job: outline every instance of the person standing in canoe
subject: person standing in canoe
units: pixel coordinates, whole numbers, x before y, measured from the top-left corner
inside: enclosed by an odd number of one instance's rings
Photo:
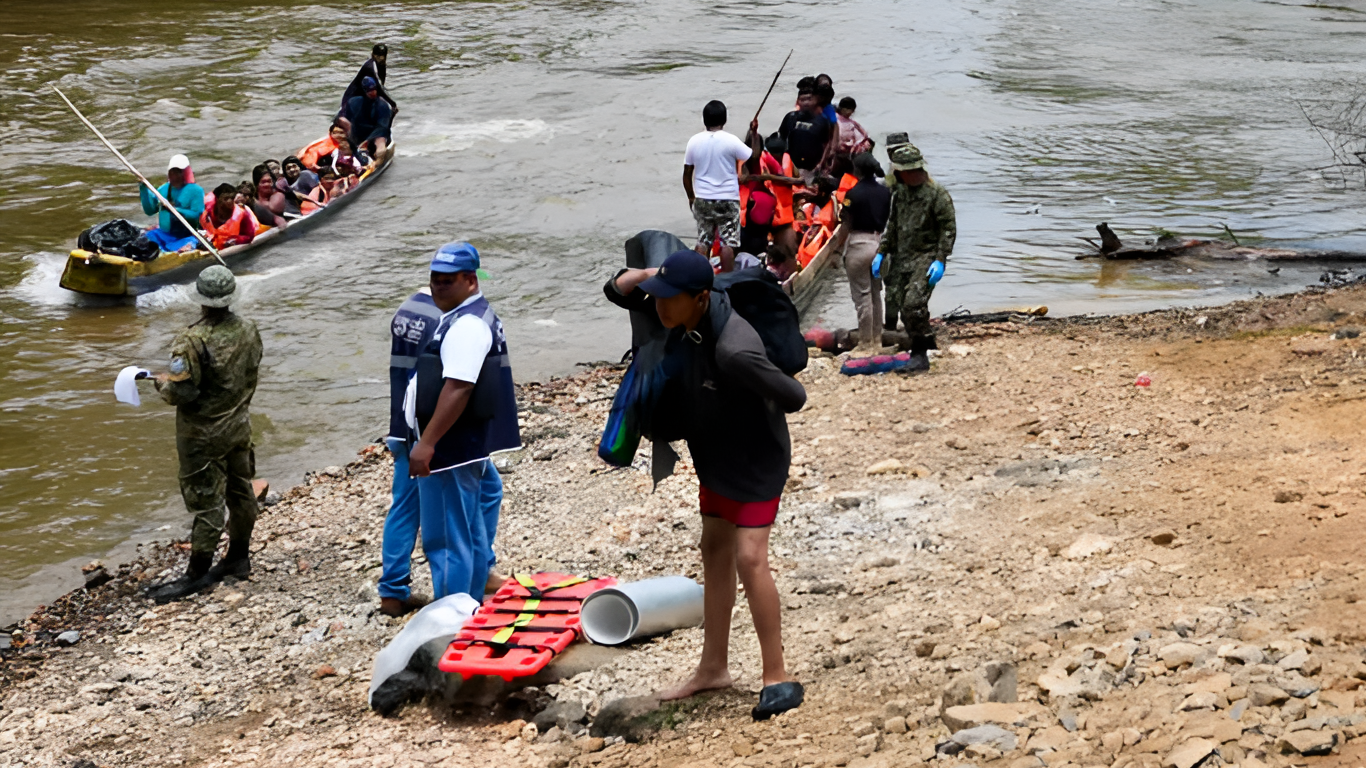
[[[391,139],[391,123],[393,114],[389,104],[379,97],[378,84],[374,78],[367,77],[362,80],[363,95],[351,98],[346,105],[342,119],[346,120],[349,127],[348,131],[352,147],[358,150],[364,150],[377,160],[382,159],[386,148]]]
[[[249,544],[258,512],[252,481],[255,470],[249,407],[256,388],[263,345],[255,323],[232,312],[229,306],[236,297],[235,278],[227,268],[216,264],[200,273],[193,298],[202,306],[202,317],[178,335],[172,344],[168,371],[154,376],[155,385],[165,401],[177,408],[176,429],[180,489],[187,509],[194,517],[191,533],[191,552],[187,570],[180,578],[150,589],[149,596],[161,604],[197,593],[227,576],[244,577],[250,573]],[[229,549],[217,565],[210,565],[226,525]]]
[[[198,222],[205,209],[205,191],[195,182],[188,158],[183,154],[175,154],[169,161],[167,173],[168,181],[157,189],[161,196],[171,203],[187,222]],[[142,208],[146,215],[158,215],[158,225],[146,232],[147,237],[164,252],[175,252],[187,247],[196,247],[197,239],[144,185],[139,188]]]
[[[378,43],[373,46],[371,57],[364,62],[343,95],[340,106],[339,115],[343,114],[349,101],[353,98],[364,94],[363,81],[368,77],[376,81],[379,96],[389,105],[394,116],[398,114],[399,108],[384,86],[387,72],[386,66],[388,49],[386,44]]]
[[[723,273],[733,270],[735,249],[740,248],[740,196],[737,163],[745,163],[752,174],[759,171],[759,159],[763,151],[757,118],[751,121],[747,142],[723,130],[727,117],[726,105],[716,99],[705,104],[702,115],[705,130],[692,136],[686,145],[682,181],[697,227],[698,237],[695,249],[699,254],[709,255],[716,239],[721,239],[720,259]]]

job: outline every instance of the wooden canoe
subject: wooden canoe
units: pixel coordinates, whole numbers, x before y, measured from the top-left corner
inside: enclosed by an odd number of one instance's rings
[[[782,282],[783,289],[791,297],[799,312],[804,314],[814,302],[826,280],[832,274],[831,269],[840,262],[840,251],[846,238],[843,224],[840,224],[825,244],[806,266]]]
[[[77,248],[69,254],[60,282],[61,287],[84,294],[119,296],[144,293],[166,284],[192,280],[205,268],[217,262],[209,251],[199,249],[182,252],[163,252],[150,261],[138,261],[127,257],[91,252]],[[282,240],[290,233],[298,233],[320,220],[324,215],[344,206],[375,182],[394,160],[394,144],[389,144],[384,155],[365,170],[355,187],[328,203],[327,207],[290,220],[282,227],[273,227],[258,234],[251,243],[231,246],[218,252],[229,265],[264,247]]]

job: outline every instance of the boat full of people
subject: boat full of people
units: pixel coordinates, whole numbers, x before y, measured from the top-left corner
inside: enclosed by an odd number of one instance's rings
[[[192,279],[212,263],[229,263],[320,220],[324,215],[347,204],[375,182],[394,160],[391,122],[396,111],[382,85],[365,67],[348,89],[327,134],[281,160],[268,159],[253,167],[250,180],[221,183],[209,190],[197,183],[188,156],[173,154],[166,169],[167,181],[156,189],[143,177],[140,191],[143,214],[158,217],[156,226],[144,229],[122,218],[96,225],[79,235],[77,247],[69,255],[59,284],[64,288],[86,294],[121,296],[141,293],[163,284]]]
[[[370,186],[393,163],[394,145],[389,143],[381,156],[339,154],[341,149],[331,135],[312,143],[280,162],[268,160],[255,167],[252,182],[220,184],[207,194],[194,181],[187,157],[174,155],[167,172],[181,177],[179,185],[169,181],[160,189],[181,213],[197,213],[190,221],[198,223],[201,236],[210,242],[225,261],[231,262],[304,228],[353,200],[362,191]],[[166,211],[158,211],[159,202],[144,188],[144,212],[161,214],[158,226],[146,231],[119,225],[120,219],[84,231],[76,248],[70,252],[60,281],[61,287],[81,293],[103,295],[134,295],[167,283],[191,279],[206,266],[217,262],[213,254]],[[188,197],[199,196],[197,207]],[[181,209],[181,201],[192,204]]]

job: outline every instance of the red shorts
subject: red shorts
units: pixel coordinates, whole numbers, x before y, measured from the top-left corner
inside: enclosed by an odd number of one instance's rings
[[[701,486],[699,497],[700,511],[703,516],[720,518],[737,526],[757,528],[770,526],[775,522],[781,496],[766,501],[754,502],[742,502],[731,499]]]

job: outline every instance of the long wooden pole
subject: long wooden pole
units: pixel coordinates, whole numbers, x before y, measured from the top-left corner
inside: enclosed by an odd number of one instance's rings
[[[790,49],[789,53],[775,76],[759,108],[756,112],[754,120],[757,120],[762,110],[766,104],[767,99],[771,94],[794,50]]]
[[[227,266],[220,254],[206,238],[162,195],[154,185],[130,163],[54,84],[49,84],[87,128],[91,130],[104,145],[108,149],[117,157],[120,162],[146,186],[165,208],[190,231],[193,235],[223,266]]]

